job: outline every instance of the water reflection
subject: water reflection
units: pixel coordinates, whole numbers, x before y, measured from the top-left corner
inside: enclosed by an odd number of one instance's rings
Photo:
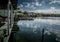
[[[58,35],[60,35],[59,30],[60,30],[60,24],[58,24],[58,21],[60,23],[58,20],[46,20],[46,19],[36,19],[32,21],[26,21],[26,20],[23,21],[23,20],[21,20],[17,24],[19,28],[19,31],[17,33],[15,33],[14,38],[17,38],[15,39],[15,42],[42,42],[41,40],[42,40],[42,31],[44,29],[44,32],[43,35],[44,35],[43,42],[58,42],[60,39],[59,40],[55,40],[58,39]],[[59,37],[60,37],[60,36]]]

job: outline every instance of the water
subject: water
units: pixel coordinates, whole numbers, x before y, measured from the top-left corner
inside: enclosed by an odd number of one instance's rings
[[[60,20],[60,17],[38,17],[36,18],[48,19],[53,19]]]
[[[19,28],[19,31],[18,32],[14,34],[14,38],[15,42],[41,42],[42,40],[42,32],[44,28],[44,31],[43,36],[44,34],[43,38],[43,42],[60,42],[60,35],[59,37],[60,33],[59,34],[60,30],[60,20],[56,20],[48,19],[35,19],[33,20],[29,20],[31,21],[25,20],[20,20],[17,24]]]

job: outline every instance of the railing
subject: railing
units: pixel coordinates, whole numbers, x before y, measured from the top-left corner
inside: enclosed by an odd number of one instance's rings
[[[5,38],[5,36],[7,33],[7,22],[6,24],[0,27],[0,39],[1,41],[0,42],[4,42],[2,40],[2,38]]]
[[[13,12],[14,12],[13,7],[11,3],[10,0],[9,1],[8,4],[6,8],[8,8],[8,9],[3,9],[3,10],[0,10],[0,15],[4,17],[6,16],[7,17],[6,20],[4,22],[6,22],[6,24],[1,27],[0,27],[0,39],[2,36],[3,40],[1,41],[0,42],[8,42],[11,32],[13,26],[13,21],[14,21],[14,13]],[[3,19],[3,18],[2,18]],[[2,21],[1,22],[2,22]],[[5,32],[4,31],[5,31]],[[4,34],[5,33],[5,34]],[[5,37],[4,37],[5,36]]]
[[[8,5],[8,12],[7,23],[7,28],[8,38],[7,36],[4,40],[4,42],[8,42],[11,32],[13,25],[14,15],[13,10],[14,12],[13,7],[10,1],[11,0],[9,0]]]

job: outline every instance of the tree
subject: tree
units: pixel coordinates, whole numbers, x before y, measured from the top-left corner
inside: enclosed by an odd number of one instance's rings
[[[23,14],[27,15],[28,14],[27,11],[23,11],[25,12]]]

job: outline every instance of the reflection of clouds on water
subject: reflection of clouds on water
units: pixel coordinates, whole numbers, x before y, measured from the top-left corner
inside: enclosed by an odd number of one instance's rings
[[[43,28],[49,30],[49,31],[53,31],[53,29],[57,29],[58,28],[59,30],[60,26],[60,24],[59,26],[60,22],[57,20],[45,19],[36,19],[32,21],[22,21],[22,20],[17,23],[21,30],[26,31],[26,30],[29,31],[36,32],[38,28],[39,30],[39,31],[43,29]],[[55,26],[55,24],[56,24],[56,25]]]
[[[35,30],[38,28],[43,28],[44,24],[40,23],[42,24],[38,23],[40,22],[34,21],[35,22],[31,21],[26,22],[28,21],[21,21],[17,24],[20,26],[24,27],[31,28]]]
[[[25,31],[29,31],[27,32],[31,31],[35,33],[37,33],[38,29],[40,31],[48,25],[45,24],[47,23],[43,24],[45,22],[38,21],[20,21],[18,24],[20,28],[20,30]]]
[[[20,23],[20,25],[23,25],[23,23]]]
[[[37,26],[32,27],[34,28],[33,31],[34,32],[36,32],[37,28]]]
[[[27,22],[26,27],[30,27],[30,23],[29,25]]]
[[[60,25],[60,20],[56,20],[50,19],[39,19],[41,18],[37,19],[39,18],[33,20],[36,21],[47,22],[51,25],[54,24]]]
[[[51,33],[50,32],[46,30],[44,33],[45,34],[51,35]]]
[[[32,27],[35,29],[38,27],[36,25]]]
[[[41,35],[43,33],[41,32],[43,29],[44,28],[44,34],[45,36],[47,35],[47,36],[49,36],[49,37],[52,35],[53,35],[52,33],[56,34],[58,37],[60,37],[60,34],[59,33],[60,31],[57,31],[60,30],[60,22],[58,20],[40,19],[38,20],[38,19],[32,21],[20,21],[17,23],[20,28],[20,31],[19,32],[23,32],[27,34],[28,33],[28,34],[32,34],[33,35],[33,34],[36,34],[39,35],[40,34]],[[41,34],[40,33],[41,33]],[[47,38],[48,38],[48,37]],[[57,40],[57,39],[56,40]]]

